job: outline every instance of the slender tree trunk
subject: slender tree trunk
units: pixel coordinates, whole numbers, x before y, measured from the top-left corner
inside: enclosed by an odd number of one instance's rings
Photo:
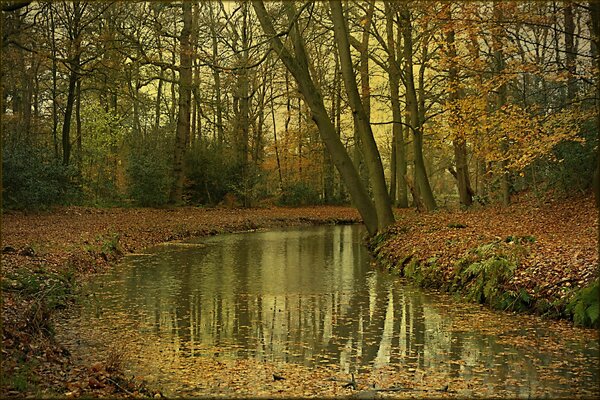
[[[164,69],[161,66],[159,76],[156,96],[155,103],[155,109],[154,113],[155,115],[154,122],[154,126],[153,130],[157,134],[160,127],[161,107],[161,100],[163,88],[164,73]]]
[[[572,0],[566,0],[564,3],[564,10],[565,50],[566,68],[568,72],[567,87],[567,101],[573,101],[576,96],[576,60],[577,50],[575,46],[574,38],[575,28],[573,10],[573,4]]]
[[[315,86],[309,73],[308,59],[302,38],[295,23],[293,24],[290,35],[293,45],[295,56],[292,56],[277,35],[262,1],[253,1],[253,5],[261,25],[265,33],[269,38],[272,46],[286,67],[295,78],[304,97],[312,113],[312,117],[318,128],[322,139],[329,151],[333,161],[344,180],[369,233],[374,235],[378,229],[378,222],[377,213],[373,204],[344,146],[337,135],[335,128],[325,108],[322,96]],[[284,3],[289,16],[294,17],[295,9],[292,3]]]
[[[63,125],[62,132],[63,161],[63,165],[69,165],[71,153],[71,142],[70,137],[71,121],[75,99],[75,92],[77,80],[78,80],[77,73],[79,62],[79,56],[76,57],[71,64],[72,71],[70,72],[69,81],[67,100]]]
[[[273,91],[274,84],[273,73],[271,76],[271,83],[270,87],[271,95],[271,113],[273,129],[274,144],[276,159],[277,168],[279,181],[279,191],[282,192],[283,190],[283,181],[279,151],[279,146],[277,134],[276,118],[275,113],[275,103]]]
[[[190,122],[192,71],[192,48],[191,44],[192,8],[191,2],[182,2],[183,16],[183,26],[180,39],[181,43],[180,58],[179,99],[179,107],[176,132],[173,171],[173,183],[169,198],[171,203],[180,203],[182,200],[184,176],[184,157],[186,149],[186,140],[189,136],[190,128]]]
[[[594,177],[594,189],[597,209],[598,208],[600,218],[600,2],[590,2],[590,10],[592,22],[592,35],[593,41],[592,45],[596,68],[595,80],[596,90],[596,125],[597,137],[596,135],[597,144],[596,165]],[[598,243],[599,251],[600,253],[600,228],[599,230]]]
[[[363,27],[361,40],[359,48],[359,65],[360,87],[360,95],[367,120],[370,122],[371,106],[370,74],[369,61],[369,44],[375,1],[369,0],[369,5],[363,20]],[[355,146],[355,152],[354,157],[357,167],[365,185],[369,188],[370,182],[368,169],[365,164],[365,158],[361,136],[358,126],[360,124],[355,122],[354,138]]]
[[[415,182],[415,187],[422,198],[424,204],[427,210],[432,210],[437,208],[426,170],[423,154],[422,133],[420,121],[420,112],[414,78],[413,67],[412,30],[410,13],[406,5],[402,6],[401,15],[404,25],[403,32],[404,48],[405,77],[407,110],[409,114],[409,118],[408,122],[411,128],[413,140],[413,150]]]
[[[459,195],[460,204],[468,208],[472,203],[472,191],[470,184],[467,156],[467,147],[464,135],[460,132],[456,132],[455,136],[453,140],[454,155],[456,167],[456,179]],[[455,43],[455,33],[453,28],[448,30],[446,37],[447,49],[447,54],[450,64],[448,80],[449,82],[449,99],[453,112],[455,112],[455,103],[460,99],[458,76],[458,68],[455,61],[457,55]],[[452,24],[452,18],[450,14],[449,19]],[[450,13],[449,6],[447,11]]]
[[[153,130],[156,135],[159,130],[160,126],[161,112],[161,105],[164,81],[165,68],[161,66],[159,71],[158,84],[156,94],[155,104],[154,111],[154,123]],[[159,61],[163,61],[162,55],[164,51],[162,47],[161,32],[160,33],[161,25],[157,22],[155,26],[155,32],[157,43]],[[158,22],[159,14],[158,7],[154,12],[154,17]]]
[[[22,57],[23,62],[22,77],[21,81],[22,83],[22,104],[21,123],[21,127],[26,143],[30,143],[33,136],[31,130],[32,109],[33,79],[33,65],[29,65],[29,69],[25,68],[25,58]]]
[[[58,103],[57,76],[58,72],[57,63],[57,56],[55,35],[54,6],[53,4],[49,4],[50,12],[51,34],[51,44],[52,66],[52,118],[53,122],[52,127],[52,133],[55,159],[59,159],[58,130]]]
[[[285,140],[285,149],[288,149],[289,147],[290,130],[289,129],[291,121],[291,96],[290,87],[289,70],[286,69],[285,74],[286,98],[286,116],[284,124]],[[289,163],[291,162],[288,157],[289,152],[285,151],[284,164],[286,167],[286,177],[290,172]]]
[[[223,145],[224,140],[223,109],[221,95],[221,79],[219,70],[216,68],[212,69],[214,88],[214,110],[216,118],[216,127],[217,133],[216,137],[219,148]],[[210,19],[211,22],[209,27],[211,36],[212,58],[212,62],[214,65],[218,64],[218,58],[219,56],[217,32],[215,28],[217,23],[216,17],[214,13],[214,2],[208,2],[208,6]]]
[[[386,185],[383,167],[368,117],[362,103],[352,68],[352,63],[347,25],[342,9],[341,3],[334,1],[330,1],[330,6],[340,61],[340,65],[351,109],[357,123],[363,147],[364,155],[373,189],[375,207],[377,213],[378,227],[381,231],[394,222],[394,217],[389,196]]]
[[[391,163],[391,190],[390,188],[391,197],[395,199],[398,206],[402,208],[408,207],[408,194],[406,182],[404,178],[407,172],[406,157],[406,150],[403,136],[402,115],[399,92],[400,76],[399,61],[396,56],[398,47],[394,38],[394,22],[393,18],[396,13],[392,10],[392,6],[389,1],[384,2],[386,13],[386,28],[388,52],[388,76],[390,88],[390,96],[392,111],[393,122],[392,129],[392,138],[393,160]]]
[[[492,36],[492,45],[494,57],[494,69],[496,74],[502,74],[504,70],[505,66],[503,47],[501,40],[501,34],[500,28],[499,26]],[[507,167],[508,164],[506,160],[502,160],[500,164],[501,169],[500,173],[501,195],[502,203],[507,207],[510,203],[510,189],[511,185],[510,178],[510,173]],[[496,111],[500,112],[501,107],[506,104],[507,98],[507,88],[505,83],[502,83],[498,89],[498,93],[496,97]],[[493,4],[494,10],[494,16],[496,21],[502,21],[503,17],[501,6],[496,0]],[[508,147],[507,138],[503,137],[501,143],[502,152],[508,152]]]
[[[241,182],[242,187],[241,200],[244,207],[250,206],[249,185],[249,128],[250,122],[249,118],[250,108],[250,89],[248,64],[249,58],[248,5],[247,3],[242,3],[241,50],[240,68],[237,78],[237,90],[238,108],[236,130],[236,157],[241,173]]]
[[[75,114],[76,120],[77,154],[77,166],[81,171],[82,163],[82,132],[81,109],[81,80],[78,80],[76,87],[76,95]]]
[[[331,203],[335,196],[335,175],[334,166],[326,147],[323,145],[324,175],[324,179],[323,192],[326,203]],[[334,68],[333,75],[334,79],[332,84],[331,101],[331,121],[335,126],[337,107],[338,91],[339,79],[337,79],[339,75],[339,61],[337,56],[334,61]]]

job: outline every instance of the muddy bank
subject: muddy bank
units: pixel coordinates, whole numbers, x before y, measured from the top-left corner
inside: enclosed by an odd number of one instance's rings
[[[460,212],[441,211],[427,214],[418,214],[412,211],[404,211],[397,217],[397,223],[386,232],[371,239],[370,247],[382,265],[400,276],[405,277],[421,286],[458,294],[464,299],[484,304],[500,310],[533,312],[545,316],[571,319],[578,325],[598,327],[598,288],[597,213],[591,195],[562,201],[536,202],[521,202],[508,207],[489,207]]]

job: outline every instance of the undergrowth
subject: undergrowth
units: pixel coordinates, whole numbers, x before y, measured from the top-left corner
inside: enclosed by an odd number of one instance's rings
[[[440,289],[450,293],[458,294],[470,301],[488,305],[495,309],[507,311],[534,312],[547,317],[572,319],[575,325],[587,327],[600,327],[600,280],[596,279],[590,286],[575,290],[564,298],[551,301],[544,298],[537,298],[525,289],[510,283],[520,259],[528,252],[526,245],[537,240],[532,236],[510,236],[505,239],[482,245],[468,251],[456,262],[450,274],[444,274],[435,257],[424,260],[419,260],[409,255],[396,260],[389,258],[383,250],[387,241],[395,232],[386,232],[372,237],[369,244],[379,263],[391,272],[407,278],[420,287]]]
[[[597,328],[600,327],[600,321],[599,317],[600,313],[600,279],[596,279],[592,284],[577,291],[566,306],[566,312],[571,315],[575,324],[577,325]]]

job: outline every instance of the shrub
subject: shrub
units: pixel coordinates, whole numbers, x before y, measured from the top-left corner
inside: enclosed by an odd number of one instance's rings
[[[285,188],[279,198],[278,203],[285,206],[290,206],[313,205],[321,203],[320,196],[317,190],[303,182],[298,182],[290,185]]]
[[[164,151],[157,146],[153,147],[143,147],[141,146],[129,153],[127,168],[126,170],[129,183],[128,186],[128,192],[134,202],[141,206],[157,206],[166,204],[172,180],[170,166]]]
[[[211,144],[196,144],[188,153],[186,157],[186,169],[187,183],[185,188],[187,197],[194,203],[215,205],[223,201],[226,194],[231,193],[241,199],[252,200],[252,194],[258,174],[255,168],[247,166],[245,179],[242,165],[220,148]]]
[[[70,203],[79,200],[81,193],[78,183],[78,174],[74,166],[65,166],[58,160],[46,157],[42,150],[34,147],[27,147],[23,145],[14,147],[10,149],[4,148],[2,155],[2,173],[3,185],[2,196],[4,206],[8,208],[21,209],[42,209],[53,205]]]

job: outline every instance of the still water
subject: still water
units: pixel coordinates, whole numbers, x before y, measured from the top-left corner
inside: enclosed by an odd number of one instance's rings
[[[474,382],[496,393],[512,396],[561,396],[598,394],[598,342],[590,330],[577,330],[565,324],[524,316],[492,312],[476,305],[463,303],[444,295],[427,292],[411,286],[375,266],[362,242],[365,231],[361,226],[325,226],[214,236],[180,244],[157,246],[142,254],[129,256],[112,271],[96,279],[88,286],[89,296],[81,311],[81,319],[105,340],[111,336],[120,342],[137,341],[155,350],[152,356],[139,355],[141,365],[151,362],[143,358],[161,358],[163,364],[177,360],[207,357],[223,359],[252,359],[264,362],[301,364],[311,368],[325,366],[348,374],[383,368],[413,373],[421,371]],[[175,384],[173,375],[166,372],[155,378],[159,384]]]

